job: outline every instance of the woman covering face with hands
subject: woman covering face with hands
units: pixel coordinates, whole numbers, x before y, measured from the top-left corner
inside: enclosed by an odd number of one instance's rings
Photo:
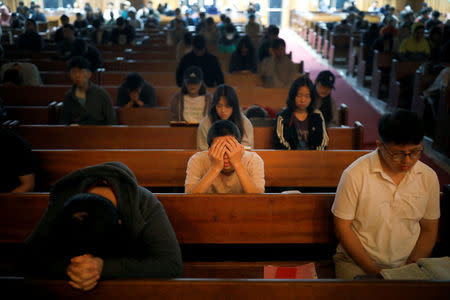
[[[189,160],[186,173],[185,188],[186,193],[264,193],[264,164],[259,155],[253,152],[245,151],[244,147],[241,143],[241,136],[238,127],[233,123],[227,120],[219,120],[212,124],[207,134],[208,150],[196,153]]]

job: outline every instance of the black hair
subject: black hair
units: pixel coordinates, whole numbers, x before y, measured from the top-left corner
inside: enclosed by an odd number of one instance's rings
[[[63,16],[62,14],[60,18],[61,22],[63,20],[69,20],[69,17],[67,15],[63,14]]]
[[[181,93],[184,95],[188,94],[187,84],[187,80],[185,80],[187,74],[193,71],[196,69],[199,69],[196,71],[200,73],[198,77],[203,78],[203,73],[202,69],[200,67],[193,65],[192,65],[185,70],[183,76],[183,80],[181,88]],[[200,83],[201,84],[200,88],[198,92],[199,95],[205,95],[207,91],[204,81],[202,79]]]
[[[310,78],[306,76],[302,76],[298,78],[291,84],[291,86],[289,90],[288,97],[286,101],[287,107],[291,112],[293,112],[297,109],[296,103],[296,99],[298,92],[299,88],[305,86],[309,89],[310,93],[311,101],[307,109],[308,114],[312,113],[314,109],[314,104],[315,100],[314,93],[314,86]]]
[[[37,25],[36,26],[36,21],[33,19],[29,18],[25,21],[31,23],[36,27]]]
[[[268,28],[267,31],[269,35],[274,35],[278,36],[279,32],[279,28],[275,25],[271,24]]]
[[[81,56],[73,56],[68,62],[67,66],[68,66],[69,71],[75,68],[90,70],[90,62],[85,58]]]
[[[399,145],[416,145],[422,142],[424,135],[424,125],[422,119],[414,112],[403,109],[397,109],[396,111],[385,114],[380,117],[378,124],[378,132],[380,140],[384,143],[391,143]]]
[[[268,117],[268,114],[266,110],[260,106],[258,105],[253,105],[247,109],[245,113],[246,117],[249,118],[264,118]]]
[[[18,86],[22,84],[23,81],[21,76],[19,70],[14,68],[10,68],[5,71],[3,75],[3,83],[12,83]]]
[[[99,29],[102,23],[103,22],[99,19],[97,18],[93,20],[92,24],[95,29]]]
[[[126,75],[124,83],[121,85],[130,91],[135,91],[142,87],[144,84],[144,80],[140,74],[136,72],[131,72],[133,73],[129,73]]]
[[[206,43],[205,39],[203,35],[199,34],[200,35],[196,35],[193,37],[192,44],[193,48],[197,50],[202,50],[206,48]]]
[[[201,17],[205,17],[206,16],[205,12],[200,12],[199,15]]]
[[[125,25],[125,19],[121,17],[119,17],[118,19],[117,17],[116,24],[117,26],[121,26]]]
[[[242,117],[242,114],[240,108],[238,97],[233,87],[223,84],[217,87],[214,93],[211,108],[209,114],[209,118],[212,123],[218,120],[221,120],[220,116],[217,113],[216,106],[222,97],[226,99],[228,105],[232,107],[232,113],[228,120],[234,123],[239,129],[242,137],[245,134]]]
[[[286,47],[286,44],[284,40],[280,38],[276,38],[272,41],[271,46],[271,48],[274,49],[278,49],[280,47]]]
[[[223,22],[225,20],[226,16],[225,14],[221,14],[220,16],[220,20]]]
[[[76,14],[77,18],[78,16],[82,16],[83,15],[79,12],[77,13]]]
[[[253,57],[255,54],[255,49],[252,42],[251,38],[247,35],[246,35],[239,39],[239,40],[236,46],[236,50],[239,56],[240,54],[241,56],[241,48],[245,46],[248,50],[248,55],[249,57]]]
[[[207,17],[209,18],[206,18],[205,22],[207,23],[205,24],[212,25],[214,24],[214,19],[212,17]]]
[[[226,120],[216,120],[211,126],[208,131],[207,136],[207,143],[210,148],[215,138],[225,136],[231,135],[236,138],[236,139],[240,144],[241,142],[241,134],[239,129],[233,122]]]

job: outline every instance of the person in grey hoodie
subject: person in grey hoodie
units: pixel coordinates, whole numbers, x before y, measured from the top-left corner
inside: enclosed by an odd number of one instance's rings
[[[83,290],[89,290],[95,287],[100,279],[125,278],[162,278],[179,277],[182,272],[181,252],[174,232],[162,205],[150,191],[138,185],[136,178],[129,168],[120,162],[108,162],[78,170],[60,179],[51,189],[48,207],[40,222],[26,241],[22,268],[25,276],[54,279],[68,279],[71,286]]]

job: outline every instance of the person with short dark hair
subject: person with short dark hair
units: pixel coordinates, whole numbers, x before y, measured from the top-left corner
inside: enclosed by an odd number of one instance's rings
[[[229,66],[229,73],[238,72],[248,72],[257,73],[257,60],[255,50],[252,42],[250,37],[247,35],[242,37],[237,44],[236,49],[232,54],[230,59]]]
[[[264,87],[269,88],[285,88],[289,87],[297,75],[296,67],[289,56],[285,53],[286,49],[286,45],[284,40],[280,38],[276,38],[272,41],[272,45],[270,49],[271,56],[266,58],[261,62],[260,67],[260,73],[264,79]]]
[[[432,30],[433,28],[442,26],[442,22],[439,18],[441,14],[438,10],[434,10],[432,14],[432,18],[428,20],[425,22],[425,26],[428,31]]]
[[[110,45],[111,43],[111,33],[110,31],[105,29],[105,24],[98,19],[95,19],[92,25],[94,29],[90,31],[89,36],[89,41],[95,45]]]
[[[207,133],[208,150],[202,151],[195,154],[189,159],[186,172],[185,188],[185,192],[189,194],[202,193],[264,193],[264,161],[254,152],[246,151],[241,143],[241,136],[239,128],[232,122],[228,120],[218,120],[211,125]]]
[[[85,58],[89,61],[90,65],[90,71],[95,72],[99,67],[100,69],[103,65],[102,58],[99,50],[95,47],[89,44],[85,39],[77,38],[73,43],[71,51],[71,57],[76,56],[81,56]]]
[[[18,193],[30,192],[34,190],[35,184],[34,166],[32,152],[29,144],[22,138],[14,132],[6,128],[0,128],[0,140],[2,144],[0,148],[0,193],[5,193],[9,192]]]
[[[154,87],[145,81],[139,73],[134,72],[127,74],[125,80],[118,89],[117,98],[117,105],[125,108],[136,107],[152,107],[157,106],[157,103],[155,89]]]
[[[55,33],[53,39],[57,44],[63,41],[64,37],[64,25],[71,23],[70,22],[70,20],[68,16],[64,14],[60,16],[61,27],[58,28]]]
[[[256,18],[254,14],[250,14],[248,18],[248,22],[245,26],[245,31],[246,35],[250,36],[252,39],[256,40],[261,31],[261,26],[260,24],[256,22]]]
[[[203,81],[203,71],[197,66],[191,66],[185,71],[183,84],[180,91],[173,96],[170,103],[170,121],[193,123],[199,123],[207,115],[210,110],[212,100],[212,96],[206,89],[206,87]]]
[[[47,22],[47,20],[45,14],[40,11],[40,5],[34,5],[32,15],[32,19],[37,22]]]
[[[218,58],[214,55],[208,52],[206,48],[206,44],[205,39],[202,35],[196,35],[193,39],[192,43],[193,49],[191,52],[183,56],[183,57],[178,65],[176,72],[176,79],[177,85],[181,87],[183,80],[183,76],[185,71],[189,66],[194,65],[198,66],[202,69],[203,75],[203,79],[205,83],[208,87],[213,87],[224,83],[224,78]]]
[[[273,144],[274,149],[289,150],[324,150],[328,143],[328,136],[325,121],[320,111],[314,108],[314,87],[312,82],[308,77],[302,76],[294,81],[291,85],[286,103],[287,107],[277,114],[276,122],[273,134]]]
[[[26,240],[22,268],[27,277],[68,280],[68,284],[74,288],[85,291],[93,289],[102,279],[131,278],[169,278],[181,276],[182,270],[181,252],[173,229],[162,204],[149,190],[139,185],[135,176],[127,166],[120,162],[108,162],[88,167],[70,173],[55,183],[50,192],[49,205],[40,222]]]
[[[76,30],[78,31],[85,30],[83,29],[87,28],[88,24],[87,20],[84,17],[82,13],[78,12],[77,14],[76,12],[76,19],[73,24]]]
[[[337,278],[352,279],[356,276],[362,275],[379,276],[381,269],[398,267],[415,262],[419,259],[430,255],[436,241],[440,211],[439,205],[440,195],[437,175],[431,168],[419,161],[423,148],[422,142],[424,133],[423,121],[412,111],[400,109],[380,117],[378,125],[379,138],[376,150],[355,160],[342,174],[331,211],[334,215],[335,230],[339,243],[334,259]]]
[[[25,25],[25,32],[18,37],[17,44],[18,48],[21,49],[28,50],[34,52],[39,52],[43,49],[45,45],[44,41],[40,35],[38,34],[36,25],[36,21],[32,19],[27,19]]]
[[[324,119],[326,123],[327,127],[335,127],[339,126],[338,121],[338,116],[337,105],[335,99],[331,96],[331,92],[335,87],[335,76],[330,70],[320,71],[315,81],[313,97],[315,98],[314,103],[314,108],[320,110]]]
[[[279,29],[276,25],[270,24],[267,30],[267,31],[263,37],[259,46],[258,51],[258,58],[259,62],[262,62],[266,57],[270,57],[271,56],[270,49],[272,45],[273,40],[278,37],[279,33]]]
[[[112,37],[111,37],[113,45],[135,45],[135,29],[127,23],[127,22],[124,18],[120,17],[116,19],[116,26],[112,31]]]
[[[216,47],[217,47],[219,40],[219,32],[217,27],[212,17],[208,17],[205,22],[205,24],[200,31],[199,34],[203,35],[206,41],[207,46]]]
[[[224,84],[217,87],[214,93],[212,103],[208,115],[201,120],[197,131],[197,148],[201,150],[205,150],[208,148],[207,139],[207,134],[211,124],[218,120],[228,120],[234,123],[240,131],[240,135],[242,138],[242,145],[247,149],[253,149],[254,145],[254,138],[253,127],[251,123],[241,110],[238,97],[233,87]]]
[[[75,27],[71,24],[68,23],[62,26],[63,33],[63,37],[62,41],[58,44],[58,54],[60,59],[65,60],[69,59],[72,55],[72,50],[74,42],[76,38],[76,34]]]
[[[67,92],[63,100],[63,106],[60,118],[60,124],[73,125],[71,124],[86,125],[113,125],[117,123],[115,113],[110,96],[106,90],[94,84],[90,80],[92,73],[90,67],[89,61],[82,57],[78,56],[73,56],[68,63],[68,67],[73,84],[72,88]]]

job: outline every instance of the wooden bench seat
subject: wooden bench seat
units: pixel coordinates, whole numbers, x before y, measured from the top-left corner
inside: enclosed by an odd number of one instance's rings
[[[197,149],[197,127],[144,126],[72,126],[54,125],[50,126],[28,125],[18,126],[16,131],[19,135],[29,142],[32,148],[37,149]],[[363,139],[363,127],[358,121],[354,127],[343,127],[329,128],[328,132],[330,139],[328,149],[351,150],[356,150],[361,148]],[[254,133],[255,149],[272,149],[273,127],[254,127]]]
[[[44,299],[92,299],[100,300],[115,299],[141,300],[146,299],[181,299],[185,300],[198,299],[259,299],[263,300],[274,299],[292,300],[301,298],[310,300],[321,299],[334,299],[338,300],[357,299],[377,300],[381,299],[444,299],[450,292],[450,283],[434,281],[401,281],[363,280],[353,281],[331,280],[301,280],[225,279],[221,280],[213,279],[182,279],[160,280],[155,279],[125,280],[107,280],[102,282],[93,290],[89,292],[81,292],[70,287],[66,281],[34,280],[24,282],[21,278],[10,278],[5,284],[8,289],[16,288],[15,294],[30,297],[40,296]]]
[[[416,71],[424,62],[410,61],[399,61],[393,58],[392,62],[390,74],[389,85],[388,100],[387,102],[390,107],[395,109],[396,108],[401,107],[409,110],[411,105],[412,99],[409,97],[412,96],[411,90],[411,86],[414,82],[414,76]]]
[[[47,190],[59,179],[71,172],[84,167],[110,161],[120,161],[126,164],[133,171],[141,185],[148,187],[183,187],[186,174],[187,161],[197,151],[191,150],[32,150],[36,163],[38,190]],[[294,187],[335,188],[344,169],[359,157],[370,152],[365,150],[339,150],[317,151],[312,150],[298,151],[266,150],[258,150],[257,152],[264,161],[266,188],[273,187]]]

